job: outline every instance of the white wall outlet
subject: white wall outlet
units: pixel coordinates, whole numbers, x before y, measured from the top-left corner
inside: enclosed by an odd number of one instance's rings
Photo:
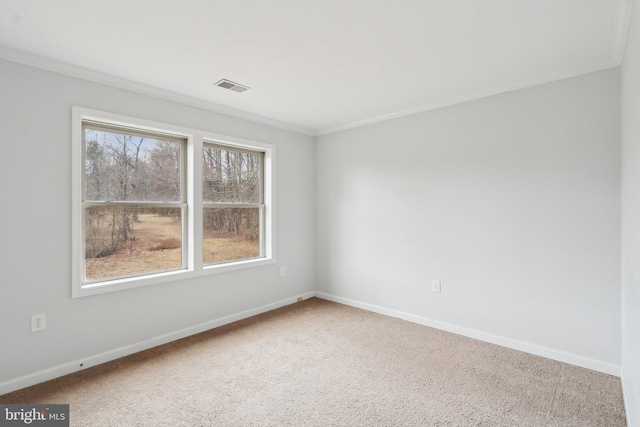
[[[45,312],[40,314],[36,314],[31,316],[31,331],[34,332],[41,331],[46,329],[46,316]]]
[[[286,271],[285,267],[281,267],[280,270],[280,277],[285,277],[286,273]]]
[[[440,293],[441,291],[441,281],[439,280],[432,280],[432,291],[435,292]]]

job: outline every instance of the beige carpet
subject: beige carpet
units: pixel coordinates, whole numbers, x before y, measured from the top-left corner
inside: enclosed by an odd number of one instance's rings
[[[70,403],[71,426],[441,426],[614,427],[626,425],[620,383],[618,378],[504,348],[392,318],[313,298],[302,302],[0,397],[0,403]]]

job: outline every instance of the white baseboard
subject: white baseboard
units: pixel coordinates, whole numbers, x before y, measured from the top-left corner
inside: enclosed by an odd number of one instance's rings
[[[282,307],[296,302],[299,297],[306,299],[314,296],[339,303],[438,329],[536,355],[616,376],[621,376],[621,370],[620,366],[549,348],[495,335],[472,329],[362,302],[321,292],[309,292],[298,296],[292,297],[256,308],[220,318],[187,328],[82,359],[77,360],[24,376],[0,383],[0,395],[4,394],[88,368],[202,332]],[[623,390],[625,397],[625,405],[628,405],[627,396],[629,395],[623,379]],[[629,426],[634,425],[629,421]]]
[[[633,424],[635,420],[634,416],[634,412],[635,408],[633,408],[632,403],[632,391],[630,386],[631,382],[626,380],[624,369],[621,369],[621,382],[623,394],[623,398],[625,410],[627,425],[629,427],[640,427],[640,425]]]
[[[316,297],[320,298],[400,319],[472,338],[513,349],[596,371],[620,377],[621,373],[621,366],[614,364],[600,361],[586,357],[553,349],[476,330],[399,311],[341,297],[321,292],[315,292]]]
[[[299,297],[306,299],[315,296],[315,292],[309,292],[301,295],[292,297],[256,308],[220,318],[187,328],[159,336],[137,343],[60,365],[24,376],[0,383],[0,395],[8,393],[46,381],[126,356],[164,344],[253,316],[279,308],[297,302]]]

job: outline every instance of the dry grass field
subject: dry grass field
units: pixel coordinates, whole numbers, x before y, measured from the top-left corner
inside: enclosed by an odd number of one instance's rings
[[[163,216],[151,214],[138,215],[138,219],[134,224],[130,239],[114,254],[98,258],[90,258],[86,260],[86,278],[90,280],[128,276],[179,269],[182,265],[182,252],[180,248],[181,234],[181,221],[178,217]],[[250,240],[230,234],[206,232],[204,237],[203,246],[203,260],[205,264],[213,264],[233,260],[252,258],[259,256],[259,241]]]
[[[258,257],[260,253],[259,241],[255,240],[251,240],[236,236],[232,234],[216,233],[206,232],[203,241],[203,261],[205,264],[212,264],[234,260],[238,260]]]

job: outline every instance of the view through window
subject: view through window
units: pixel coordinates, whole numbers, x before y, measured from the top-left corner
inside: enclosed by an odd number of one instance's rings
[[[77,107],[73,107],[72,247],[72,296],[77,297],[149,285],[186,278],[275,263],[274,221],[275,191],[275,145],[183,127]]]
[[[183,164],[185,141],[158,135],[147,134],[87,123],[83,126],[85,170],[84,181],[85,268],[87,281],[131,276],[184,268],[183,247],[185,199],[184,194]]]
[[[262,230],[264,205],[262,201],[263,195],[262,183],[263,153],[240,150],[224,146],[208,143],[204,145],[203,154],[203,261],[205,265],[237,260],[248,259],[262,256]]]

